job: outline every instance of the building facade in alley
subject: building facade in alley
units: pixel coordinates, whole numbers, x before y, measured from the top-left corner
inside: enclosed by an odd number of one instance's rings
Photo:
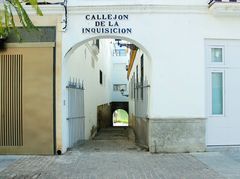
[[[123,1],[115,0],[109,1],[105,0],[91,1],[82,0],[54,1],[49,0],[40,6],[45,16],[36,16],[30,6],[24,5],[35,24],[40,29],[40,33],[28,33],[19,27],[23,40],[20,44],[13,34],[8,38],[6,51],[0,51],[0,112],[1,116],[0,125],[0,153],[9,154],[47,154],[64,153],[77,142],[91,139],[96,133],[99,128],[112,126],[112,113],[117,109],[123,109],[128,112],[129,118],[128,125],[133,128],[136,138],[135,142],[144,147],[148,148],[150,152],[188,152],[205,151],[208,146],[240,145],[239,119],[238,108],[240,99],[238,78],[240,74],[240,41],[239,24],[240,5],[239,1],[177,0]],[[114,44],[121,50],[117,53],[127,53],[126,58],[119,62],[114,55]],[[113,80],[119,78],[118,82]]]

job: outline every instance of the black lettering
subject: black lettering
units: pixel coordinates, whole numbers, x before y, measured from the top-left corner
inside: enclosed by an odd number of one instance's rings
[[[85,16],[86,20],[90,20],[90,15],[87,15]]]
[[[122,15],[118,15],[118,20],[122,20],[123,18],[123,16]]]
[[[96,20],[95,16],[93,14],[91,20]]]
[[[95,26],[100,26],[101,22],[99,21],[95,21]]]
[[[117,28],[114,28],[113,31],[113,33],[117,33]]]
[[[119,26],[118,22],[116,21],[114,25],[115,26]]]
[[[90,33],[90,28],[85,28],[85,31],[88,33]]]
[[[130,28],[125,29],[128,31],[126,32],[131,34],[132,33],[132,29]]]
[[[106,28],[105,31],[105,33],[109,33],[109,28]]]
[[[108,14],[108,20],[112,20],[112,14]]]
[[[103,14],[102,15],[102,20],[107,20],[106,16]]]

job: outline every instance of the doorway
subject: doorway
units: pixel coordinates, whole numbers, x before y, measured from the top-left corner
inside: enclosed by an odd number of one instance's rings
[[[125,110],[121,109],[118,109],[114,111],[112,117],[113,125],[114,127],[121,126],[126,126],[130,125],[128,123],[128,114]]]
[[[84,112],[85,122],[84,127],[85,135],[85,140],[92,138],[102,129],[111,128],[116,126],[133,127],[133,128],[137,127],[139,123],[143,123],[141,119],[138,119],[134,116],[146,116],[148,103],[148,95],[146,82],[148,82],[150,63],[149,56],[134,43],[127,39],[103,38],[93,38],[74,45],[68,52],[63,63],[63,84],[66,85],[70,79],[83,82],[84,84]],[[67,135],[69,129],[67,122],[63,120],[63,130]],[[66,135],[64,138],[67,146],[69,143],[69,137]],[[67,93],[66,89],[64,87],[63,92],[66,96],[63,98],[67,99]],[[68,101],[66,100],[66,119],[67,117],[67,106],[69,106]],[[76,108],[81,108],[81,105]],[[137,111],[140,114],[136,114]]]

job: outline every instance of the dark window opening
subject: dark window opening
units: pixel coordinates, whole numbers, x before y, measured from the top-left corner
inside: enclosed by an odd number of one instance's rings
[[[101,69],[99,72],[99,80],[100,84],[103,84],[103,75]]]
[[[96,39],[96,42],[95,42],[98,49],[100,49],[100,40],[98,39]]]

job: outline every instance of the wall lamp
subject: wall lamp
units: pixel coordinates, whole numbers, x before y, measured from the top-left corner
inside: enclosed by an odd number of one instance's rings
[[[138,48],[136,45],[132,44],[124,43],[120,43],[121,39],[115,39],[116,42],[117,40],[117,45],[120,47],[126,46],[125,47],[130,49],[133,50],[137,50]]]
[[[129,95],[128,94],[124,94],[125,92],[125,90],[123,89],[121,89],[120,92],[122,96],[128,97]]]

